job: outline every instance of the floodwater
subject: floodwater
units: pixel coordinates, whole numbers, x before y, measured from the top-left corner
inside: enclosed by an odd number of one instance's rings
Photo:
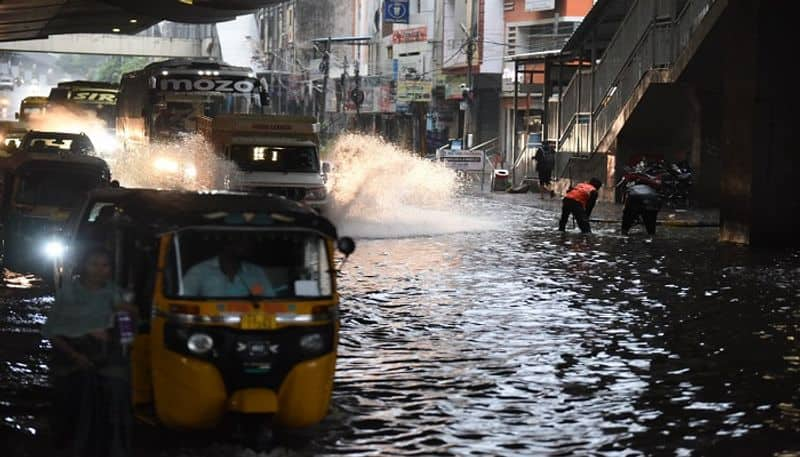
[[[800,250],[761,250],[716,243],[717,229],[662,227],[651,241],[639,232],[627,239],[618,235],[619,226],[596,224],[592,236],[555,231],[557,215],[550,209],[512,204],[501,199],[459,194],[456,181],[434,165],[411,158],[383,167],[394,153],[388,145],[349,137],[336,147],[344,168],[332,186],[342,193],[332,213],[343,235],[356,235],[359,247],[341,268],[341,339],[331,411],[323,423],[304,431],[277,430],[277,449],[264,455],[390,456],[477,455],[498,456],[671,455],[800,456]],[[6,273],[5,287],[0,288],[0,456],[47,456],[47,344],[37,333],[53,298],[34,278]],[[141,425],[136,432],[137,456],[256,456],[218,433],[182,434]],[[383,166],[360,167],[366,153]]]
[[[800,250],[763,251],[715,243],[715,229],[661,228],[652,242],[640,235],[625,239],[616,235],[617,226],[597,226],[595,235],[561,234],[554,230],[555,213],[478,198],[468,211],[503,223],[491,230],[395,238],[363,239],[341,272],[342,335],[332,409],[328,418],[313,430],[278,433],[281,455],[796,455],[800,450],[800,287]],[[32,288],[5,288],[0,306],[0,411],[4,434],[16,444],[11,449],[23,456],[35,436],[46,435],[46,345],[36,333],[51,299],[35,282]],[[147,455],[253,455],[220,439],[183,438],[143,444]],[[31,278],[9,278],[9,286],[28,287]]]

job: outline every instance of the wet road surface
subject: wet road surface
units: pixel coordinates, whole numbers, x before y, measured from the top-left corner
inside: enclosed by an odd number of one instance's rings
[[[652,243],[639,233],[627,239],[617,235],[617,225],[596,225],[593,236],[555,232],[553,211],[483,200],[476,211],[501,223],[497,230],[389,239],[363,239],[341,273],[342,332],[332,410],[326,421],[310,430],[278,433],[280,448],[271,455],[743,455],[798,455],[800,447],[800,250],[766,251],[716,244],[717,229],[661,227]],[[46,435],[46,345],[36,335],[49,301],[46,291],[4,288],[0,308],[0,396],[1,437],[11,440],[13,455],[34,455],[41,444],[34,436]],[[147,431],[138,446],[140,455],[255,455],[220,439]]]

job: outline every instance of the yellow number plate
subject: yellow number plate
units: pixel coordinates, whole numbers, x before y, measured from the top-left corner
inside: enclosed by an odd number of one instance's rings
[[[254,312],[242,315],[241,320],[240,328],[246,330],[256,330],[271,329],[275,327],[275,323],[274,316],[270,314],[259,312]]]

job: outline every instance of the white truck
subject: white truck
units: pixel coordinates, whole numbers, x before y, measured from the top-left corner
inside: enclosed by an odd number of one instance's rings
[[[199,117],[198,129],[219,155],[233,162],[238,168],[238,173],[231,177],[230,189],[269,193],[305,203],[321,212],[325,211],[329,203],[329,197],[325,184],[319,152],[319,141],[315,119],[311,117],[278,116],[238,114],[226,114],[213,117]]]

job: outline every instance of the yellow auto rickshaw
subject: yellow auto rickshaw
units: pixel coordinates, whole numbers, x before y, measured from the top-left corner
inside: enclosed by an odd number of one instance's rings
[[[336,229],[328,220],[298,203],[272,196],[126,189],[105,189],[92,192],[79,218],[72,221],[69,254],[57,270],[60,276],[69,274],[69,265],[85,247],[102,243],[114,253],[114,273],[117,284],[131,293],[130,301],[140,309],[140,324],[132,348],[132,399],[135,410],[142,419],[154,419],[172,429],[212,429],[232,415],[266,426],[304,427],[317,423],[327,415],[333,383],[339,328],[334,252],[335,246],[347,256],[356,248],[351,238],[337,238]]]

